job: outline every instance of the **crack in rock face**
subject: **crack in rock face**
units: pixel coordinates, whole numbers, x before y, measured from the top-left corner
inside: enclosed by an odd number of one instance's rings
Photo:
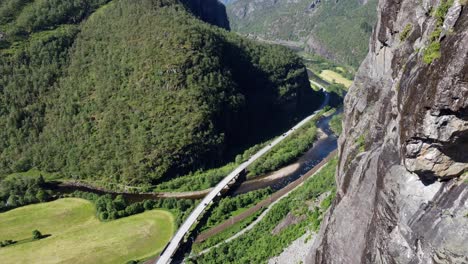
[[[339,142],[340,161],[337,170],[337,197],[323,220],[320,231],[307,257],[307,263],[362,263],[403,264],[468,263],[468,18],[468,6],[460,1],[447,2],[442,0],[402,1],[381,0],[378,9],[378,21],[370,41],[369,54],[361,65],[354,82],[345,99],[343,129]],[[448,3],[452,4],[443,16],[443,24],[433,11]],[[412,29],[404,39],[400,37],[401,30],[410,25]],[[441,46],[433,55],[429,45]]]

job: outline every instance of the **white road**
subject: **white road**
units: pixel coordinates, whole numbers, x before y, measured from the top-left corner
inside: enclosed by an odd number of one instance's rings
[[[321,91],[325,91],[326,90],[324,86],[323,86],[317,82],[310,79],[309,80],[310,82],[321,89],[323,90]]]
[[[328,104],[329,97],[328,93],[324,92],[325,96],[325,99],[320,109],[304,119],[295,126],[277,138],[271,143],[252,156],[245,162],[243,163],[216,185],[213,190],[209,193],[204,198],[180,227],[167,246],[162,254],[156,262],[156,264],[167,264],[171,263],[174,254],[183,240],[185,236],[202,215],[205,210],[208,206],[223,189],[227,187],[229,183],[235,179],[240,173],[274,147],[296,130],[313,118],[320,110]]]

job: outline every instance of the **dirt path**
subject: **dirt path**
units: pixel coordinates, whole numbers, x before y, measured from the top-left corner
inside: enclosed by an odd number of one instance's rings
[[[206,231],[199,234],[196,239],[194,243],[198,243],[203,241],[210,237],[215,235],[227,229],[234,224],[239,222],[243,220],[256,212],[264,207],[268,207],[257,219],[244,229],[233,236],[222,242],[216,245],[202,251],[198,254],[205,254],[213,248],[217,247],[224,243],[231,241],[236,238],[240,236],[251,229],[262,220],[265,216],[277,202],[286,197],[291,193],[291,191],[302,185],[304,181],[311,177],[316,173],[329,161],[336,155],[337,151],[335,150],[308,172],[302,176],[298,179],[288,185],[284,188],[278,191],[273,194],[269,198],[258,203],[258,204],[239,215],[235,216],[216,226]]]

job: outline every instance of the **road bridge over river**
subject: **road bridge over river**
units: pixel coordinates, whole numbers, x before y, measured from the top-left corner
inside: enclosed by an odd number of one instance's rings
[[[173,257],[177,250],[192,227],[200,220],[208,206],[214,201],[216,197],[222,195],[223,190],[228,189],[233,184],[234,184],[241,174],[245,172],[246,168],[268,152],[292,133],[309,121],[324,107],[328,105],[329,95],[326,91],[322,90],[325,94],[325,98],[323,103],[319,110],[316,111],[311,115],[305,118],[299,123],[276,139],[268,145],[252,156],[246,161],[240,165],[232,172],[216,185],[212,191],[208,193],[180,227],[169,243],[163,251],[155,264],[167,264],[171,263]]]

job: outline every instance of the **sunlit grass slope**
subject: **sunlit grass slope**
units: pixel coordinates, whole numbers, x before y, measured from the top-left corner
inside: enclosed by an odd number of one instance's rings
[[[0,241],[8,239],[21,241],[17,244],[0,249],[1,263],[124,263],[133,259],[141,259],[155,254],[162,250],[171,237],[175,229],[173,215],[167,211],[159,210],[154,210],[121,219],[108,222],[100,222],[95,216],[94,204],[82,199],[68,198],[46,203],[27,206],[0,214]],[[31,232],[37,228],[43,235],[51,235],[40,240],[21,243],[22,240],[31,238]]]

